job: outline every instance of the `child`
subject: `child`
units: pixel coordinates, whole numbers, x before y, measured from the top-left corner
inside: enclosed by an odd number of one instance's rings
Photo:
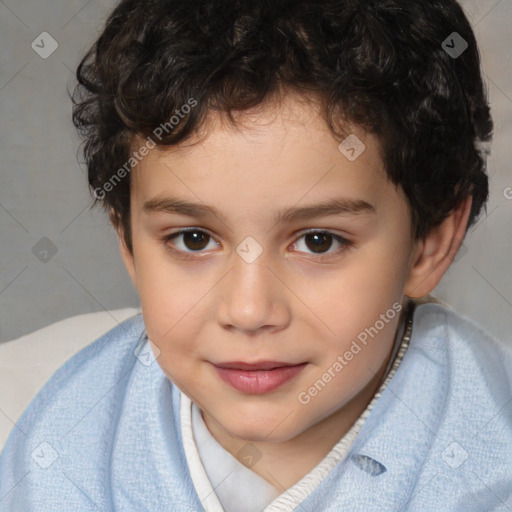
[[[59,369],[29,406],[7,441],[0,463],[0,509],[8,511],[285,511],[503,511],[512,509],[512,356],[506,347],[449,307],[429,299],[485,205],[489,190],[481,144],[491,139],[492,123],[481,77],[477,44],[469,24],[456,0],[257,0],[250,2],[210,0],[123,0],[111,15],[101,36],[78,67],[72,120],[83,135],[90,187],[97,201],[105,207],[118,234],[124,263],[141,299],[142,315],[132,317],[77,354]]]

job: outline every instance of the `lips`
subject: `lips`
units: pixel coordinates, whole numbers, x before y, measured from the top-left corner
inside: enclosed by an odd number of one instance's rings
[[[302,363],[298,364],[275,361],[261,361],[254,363],[238,362],[219,363],[213,365],[220,379],[238,391],[248,394],[263,394],[274,390],[291,380],[301,372],[308,363]]]
[[[273,370],[271,369],[286,367],[291,366],[295,366],[300,363],[290,363],[275,361],[262,361],[253,363],[249,363],[238,361],[234,361],[236,362],[216,363],[215,362],[215,366],[222,368],[240,370],[256,371],[261,370]]]

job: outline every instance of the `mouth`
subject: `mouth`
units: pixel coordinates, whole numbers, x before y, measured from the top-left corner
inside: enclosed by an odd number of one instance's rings
[[[268,361],[266,360],[253,363],[248,363],[239,361],[219,363],[214,363],[217,367],[229,369],[240,370],[254,371],[267,370],[272,370],[278,368],[288,367],[292,366],[296,366],[300,363],[291,363],[275,361]]]
[[[216,363],[213,365],[222,381],[228,384],[235,389],[244,393],[251,394],[263,394],[272,391],[285,384],[299,374],[308,363],[304,362],[300,364],[275,361],[261,361],[254,363],[236,362]]]

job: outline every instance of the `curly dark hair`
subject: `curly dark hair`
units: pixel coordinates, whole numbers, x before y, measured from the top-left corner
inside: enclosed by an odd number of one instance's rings
[[[83,151],[87,166],[89,184],[95,198],[107,210],[116,229],[121,229],[127,248],[132,251],[130,215],[130,168],[137,164],[131,153],[136,135],[164,150],[198,133],[211,109],[226,113],[231,123],[235,123],[232,112],[241,112],[292,91],[321,101],[322,115],[335,137],[344,137],[343,124],[353,123],[378,137],[387,177],[396,187],[401,186],[410,204],[414,239],[422,239],[466,197],[474,197],[467,229],[475,223],[489,196],[484,143],[491,141],[493,126],[480,68],[480,57],[473,31],[460,5],[452,0],[189,0],[122,0],[111,14],[101,35],[81,60],[76,73],[78,82],[72,96],[74,125],[85,140]],[[468,48],[459,56],[447,50],[461,48],[465,40]],[[179,123],[170,127],[169,120],[179,114]],[[167,123],[156,140],[154,129]],[[194,101],[194,108],[183,107]]]

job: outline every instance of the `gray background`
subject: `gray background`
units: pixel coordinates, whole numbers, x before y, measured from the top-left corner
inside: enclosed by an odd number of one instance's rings
[[[82,55],[99,34],[106,17],[117,2],[110,0],[78,0],[35,2],[20,0],[0,0],[0,35],[2,47],[0,58],[0,163],[0,342],[10,340],[67,317],[83,313],[126,307],[139,307],[138,298],[120,258],[115,234],[101,208],[90,209],[92,202],[88,192],[85,167],[77,156],[80,141],[71,122],[71,103],[66,92],[74,86],[74,71]],[[512,73],[511,50],[512,0],[467,0],[462,3],[474,27],[483,59],[483,66],[495,123],[495,136],[489,166],[491,189],[488,213],[468,235],[457,259],[433,293],[500,339],[512,345],[512,199],[506,199],[505,190],[512,185],[509,163],[512,159]],[[41,58],[30,45],[43,32],[48,32],[58,43],[58,49],[46,59]],[[42,248],[48,250],[46,263],[34,255]]]

